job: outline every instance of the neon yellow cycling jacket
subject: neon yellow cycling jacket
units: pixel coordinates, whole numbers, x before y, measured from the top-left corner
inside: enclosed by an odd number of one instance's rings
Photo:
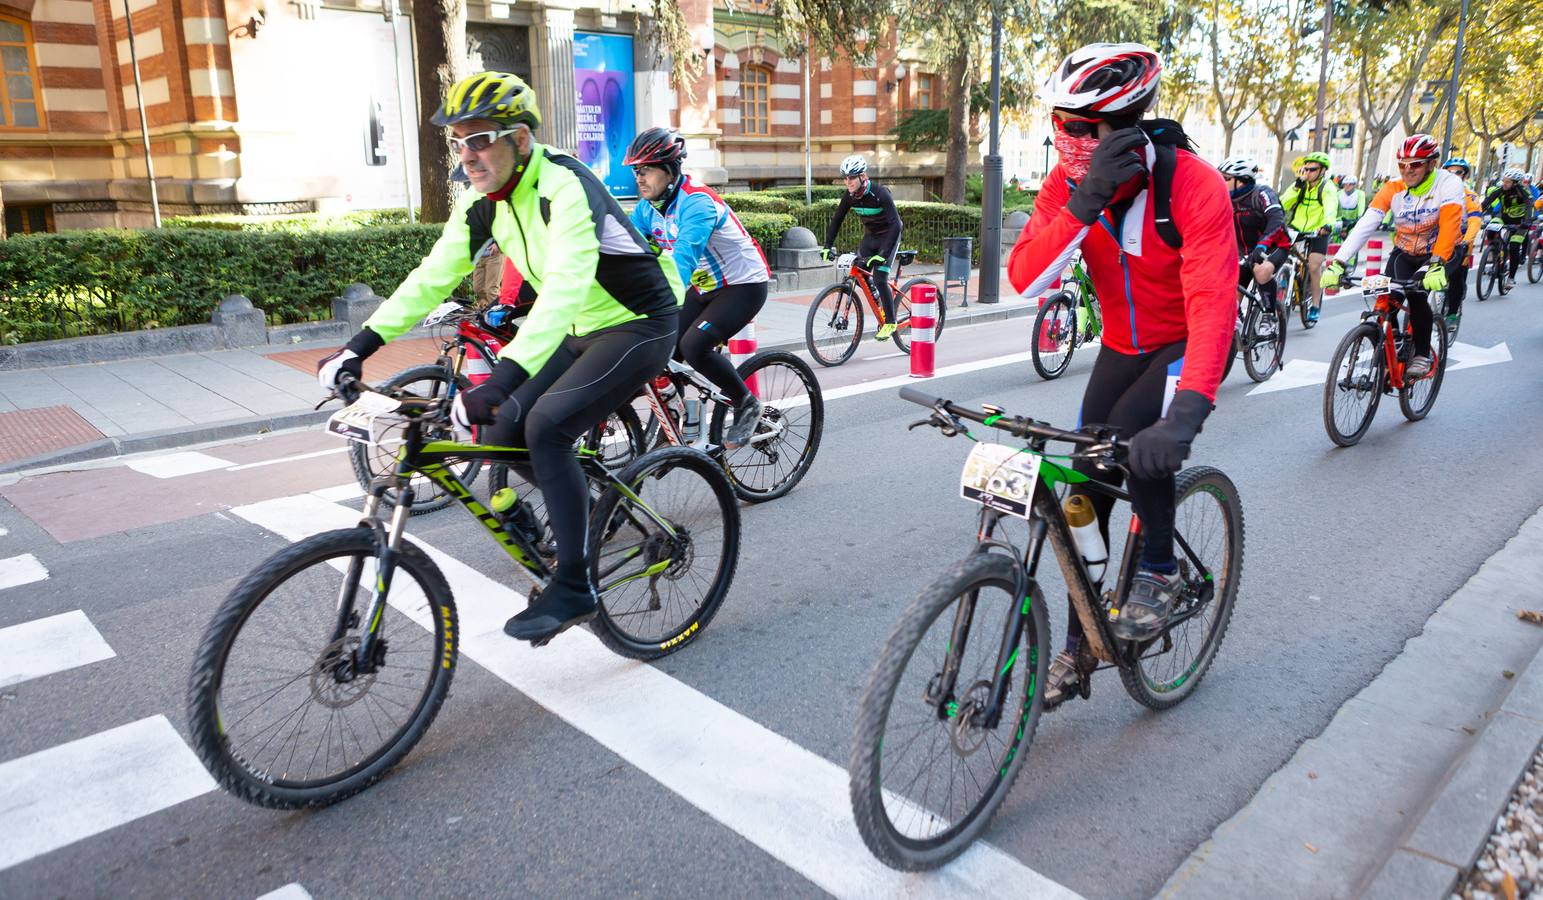
[[[1311,234],[1334,221],[1333,215],[1325,200],[1332,201],[1335,191],[1332,184],[1326,176],[1316,182],[1300,189],[1294,184],[1281,194],[1280,201],[1290,218],[1285,225],[1298,233]]]
[[[500,200],[470,189],[459,200],[432,251],[364,324],[388,341],[404,333],[460,285],[489,241],[494,241],[537,293],[537,300],[515,338],[499,353],[534,376],[568,334],[580,336],[630,321],[667,314],[679,308],[685,292],[674,262],[640,233],[597,176],[578,160],[536,143],[513,191]]]

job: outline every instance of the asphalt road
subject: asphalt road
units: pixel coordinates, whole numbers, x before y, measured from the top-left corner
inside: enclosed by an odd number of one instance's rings
[[[184,743],[183,693],[193,649],[211,613],[238,578],[290,540],[254,522],[253,505],[349,483],[352,474],[332,440],[311,431],[204,448],[211,470],[163,478],[119,464],[24,478],[0,487],[0,648],[14,649],[41,619],[57,629],[21,663],[0,663],[0,833],[22,836],[0,854],[0,897],[191,895],[248,899],[296,883],[312,895],[796,896],[963,892],[959,882],[922,878],[883,881],[839,819],[854,708],[882,639],[918,589],[971,547],[975,512],[957,493],[967,443],[905,428],[920,412],[879,379],[903,373],[903,359],[863,359],[820,375],[833,396],[816,467],[788,498],[744,510],[744,547],[731,596],[699,642],[642,673],[628,663],[576,669],[588,636],[565,636],[539,652],[485,645],[480,660],[463,654],[449,700],[426,738],[386,781],[341,805],[307,814],[262,811],[212,789]],[[1191,460],[1223,468],[1238,485],[1246,514],[1247,556],[1233,625],[1205,684],[1181,707],[1155,714],[1129,700],[1113,675],[1099,675],[1092,697],[1043,718],[1024,772],[986,837],[1009,858],[1005,867],[972,855],[967,872],[1036,872],[1048,882],[1019,881],[1009,894],[1057,884],[1089,897],[1149,897],[1175,867],[1392,658],[1432,612],[1543,503],[1542,287],[1524,285],[1507,297],[1468,305],[1455,363],[1428,420],[1410,425],[1386,402],[1360,446],[1335,449],[1321,425],[1321,381],[1259,394],[1237,366]],[[941,395],[1072,425],[1094,352],[1080,353],[1062,380],[1043,384],[1026,361],[991,364],[1027,348],[1028,319],[946,331],[939,366],[982,364],[924,384]],[[702,714],[701,746],[741,748],[716,766],[604,727],[608,690],[655,686],[661,723]],[[505,586],[499,552],[466,517],[449,510],[413,520],[409,533]],[[1324,364],[1361,307],[1359,297],[1332,299],[1315,331],[1291,325],[1288,359]],[[460,594],[461,610],[498,611],[502,587]],[[1065,616],[1054,566],[1042,568],[1057,634]],[[783,761],[809,777],[778,783]],[[776,815],[779,793],[801,798]],[[562,674],[537,678],[545,658]],[[830,832],[798,830],[830,818]]]

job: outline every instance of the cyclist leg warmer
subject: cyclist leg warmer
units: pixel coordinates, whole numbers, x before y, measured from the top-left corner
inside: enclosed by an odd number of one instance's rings
[[[636,393],[640,386],[665,368],[676,334],[676,318],[669,315],[625,323],[582,337],[568,336],[544,367],[503,405],[488,438],[497,445],[529,447],[535,478],[544,496],[557,544],[558,563],[568,572],[588,559],[585,544],[590,497],[573,443]]]
[[[1514,280],[1520,265],[1525,247],[1525,241],[1508,241],[1509,271],[1509,277]]]
[[[1406,310],[1413,333],[1414,354],[1430,357],[1433,315],[1426,292],[1417,286],[1406,293]],[[1388,255],[1386,273],[1395,281],[1407,281],[1413,278],[1415,272],[1427,262],[1429,256],[1412,256],[1396,248]]]
[[[725,343],[752,321],[765,304],[769,284],[761,283],[726,286],[703,296],[701,304],[690,319],[686,317],[691,308],[684,308],[677,357],[698,371],[722,391],[734,403],[740,403],[750,392],[729,358],[715,349],[720,344]]]

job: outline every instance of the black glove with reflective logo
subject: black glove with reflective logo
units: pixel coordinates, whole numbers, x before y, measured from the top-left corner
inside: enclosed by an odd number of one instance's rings
[[[480,385],[458,393],[452,405],[452,418],[455,424],[468,429],[474,425],[485,425],[494,423],[499,405],[505,402],[529,377],[523,368],[512,360],[505,358],[499,360],[487,380]]]
[[[1177,473],[1190,452],[1190,446],[1212,408],[1212,403],[1197,391],[1184,390],[1176,393],[1164,418],[1137,433],[1129,442],[1128,466],[1133,476],[1145,480],[1155,480]]]
[[[1146,133],[1139,128],[1133,127],[1112,132],[1100,141],[1090,161],[1088,173],[1067,200],[1066,207],[1071,214],[1085,225],[1092,225],[1113,199],[1118,187],[1147,172],[1141,149],[1149,142]]]

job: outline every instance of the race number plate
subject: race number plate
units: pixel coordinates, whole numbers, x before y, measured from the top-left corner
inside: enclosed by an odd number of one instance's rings
[[[856,253],[844,253],[839,256],[836,264],[838,269],[850,269],[856,260]]]
[[[1391,286],[1391,277],[1384,275],[1367,275],[1362,280],[1362,288],[1364,293],[1371,293],[1385,291]]]
[[[1033,494],[1038,475],[1039,457],[1024,449],[1008,445],[982,442],[974,445],[961,476],[961,496],[1013,516],[1027,519],[1030,515]]]
[[[327,427],[328,432],[352,441],[368,444],[374,444],[378,441],[375,434],[377,417],[395,412],[400,408],[400,403],[396,400],[379,393],[366,391],[361,394],[356,401],[335,414],[329,419]]]
[[[423,326],[432,326],[438,324],[449,316],[465,311],[465,306],[459,302],[452,300],[443,303],[438,306],[427,315],[423,321]]]

